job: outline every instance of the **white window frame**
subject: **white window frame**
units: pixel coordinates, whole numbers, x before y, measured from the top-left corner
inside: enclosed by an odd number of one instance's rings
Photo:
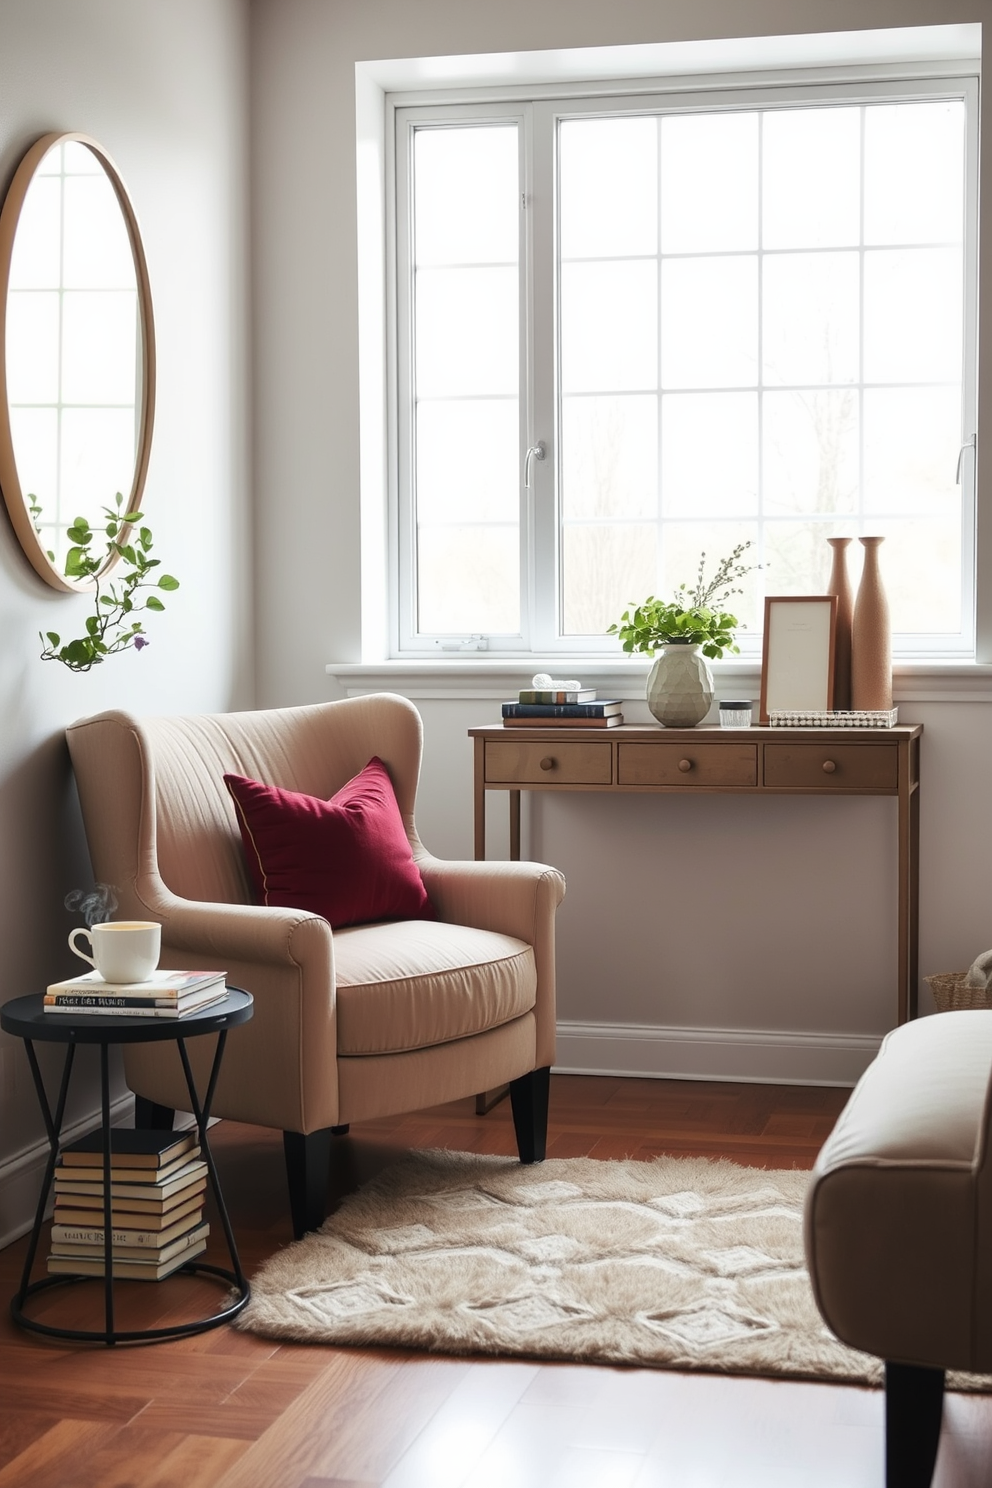
[[[556,205],[555,157],[558,120],[594,113],[622,114],[823,105],[958,98],[966,104],[965,178],[964,327],[962,402],[962,637],[909,638],[895,653],[902,659],[931,657],[967,661],[975,655],[977,489],[975,456],[966,452],[977,432],[978,78],[974,61],[835,69],[825,78],[819,69],[793,69],[788,74],[706,79],[590,82],[568,86],[442,91],[426,96],[386,95],[387,237],[388,580],[390,649],[393,656],[413,658],[487,651],[493,655],[604,659],[620,654],[612,637],[559,637],[559,501],[556,459],[560,436],[555,370],[557,362]],[[420,123],[514,120],[520,129],[521,186],[527,209],[521,212],[521,412],[520,633],[513,636],[420,636],[415,629],[415,522],[412,473],[410,312],[412,275],[407,191],[413,130]],[[523,489],[523,451],[543,439],[549,457],[536,467],[531,491]],[[759,631],[739,634],[743,651],[760,653]]]

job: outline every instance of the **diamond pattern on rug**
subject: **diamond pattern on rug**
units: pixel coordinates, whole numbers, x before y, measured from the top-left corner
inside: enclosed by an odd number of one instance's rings
[[[557,1204],[569,1199],[582,1197],[583,1190],[570,1182],[552,1181],[541,1184],[532,1183],[515,1185],[509,1192],[510,1196],[519,1203],[531,1206],[536,1205]]]
[[[428,1245],[437,1245],[438,1237],[435,1231],[422,1224],[389,1228],[372,1234],[369,1238],[372,1248],[380,1253],[393,1254],[406,1251],[421,1250]]]
[[[792,1263],[769,1255],[753,1247],[747,1246],[737,1246],[721,1250],[712,1250],[703,1252],[705,1259],[711,1263],[720,1276],[727,1277],[741,1277],[763,1272],[767,1272],[796,1269]]]
[[[555,1262],[573,1258],[582,1248],[580,1242],[572,1237],[559,1234],[552,1234],[528,1240],[520,1241],[517,1248],[530,1259],[538,1263]]]
[[[686,1191],[650,1200],[651,1206],[677,1219],[684,1219],[697,1216],[706,1208],[705,1202],[697,1193]]]
[[[399,1295],[390,1288],[370,1277],[359,1277],[354,1282],[301,1288],[287,1293],[288,1298],[321,1320],[332,1323],[397,1307],[411,1307],[416,1305],[413,1298]]]
[[[461,1310],[494,1327],[506,1328],[517,1333],[526,1333],[536,1329],[545,1329],[565,1323],[570,1323],[595,1316],[589,1309],[556,1302],[539,1292],[495,1303],[464,1303]]]
[[[773,1320],[751,1316],[726,1307],[712,1306],[707,1308],[692,1308],[682,1312],[668,1312],[639,1315],[638,1320],[646,1326],[668,1335],[694,1351],[702,1351],[752,1338],[757,1334],[776,1332],[778,1326]]]

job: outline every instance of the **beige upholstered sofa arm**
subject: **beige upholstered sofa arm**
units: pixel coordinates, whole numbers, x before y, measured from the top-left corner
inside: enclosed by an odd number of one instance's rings
[[[416,859],[428,893],[441,920],[507,934],[533,945],[538,975],[536,1011],[537,1026],[537,1067],[553,1064],[555,1052],[555,913],[565,894],[565,877],[555,868],[540,863],[500,861],[444,861],[425,855]]]

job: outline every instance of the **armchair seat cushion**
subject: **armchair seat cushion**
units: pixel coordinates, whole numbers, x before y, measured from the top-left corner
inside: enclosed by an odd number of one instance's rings
[[[343,1056],[379,1055],[423,1048],[460,1039],[512,1021],[535,1008],[537,976],[533,947],[512,936],[448,923],[413,920],[352,927],[335,932],[334,947],[337,990],[337,1052]]]

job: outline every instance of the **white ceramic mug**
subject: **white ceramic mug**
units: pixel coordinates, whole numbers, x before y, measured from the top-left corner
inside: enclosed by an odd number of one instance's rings
[[[149,978],[158,966],[161,944],[161,925],[156,922],[134,921],[110,921],[96,924],[90,928],[78,927],[69,934],[68,943],[75,954],[92,965],[106,982],[118,984],[141,982]],[[88,937],[92,956],[88,954],[76,944],[77,937]]]

